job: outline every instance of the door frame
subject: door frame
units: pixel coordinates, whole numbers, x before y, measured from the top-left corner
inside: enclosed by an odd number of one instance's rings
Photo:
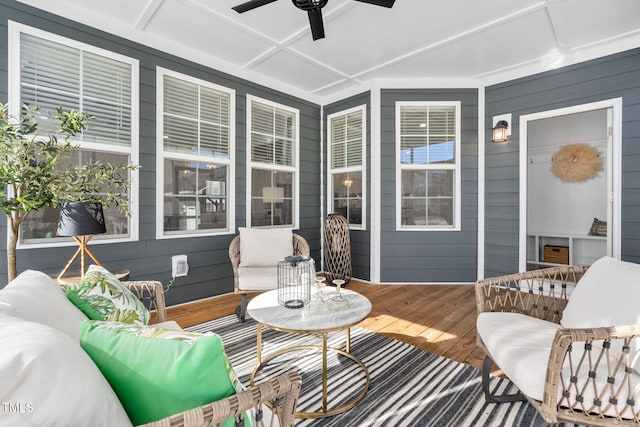
[[[528,164],[527,160],[528,148],[528,122],[530,121],[604,109],[611,109],[611,119],[609,124],[607,150],[607,157],[609,164],[607,168],[608,204],[607,210],[609,225],[609,229],[607,241],[607,251],[613,258],[621,259],[621,222],[622,140],[622,98],[614,98],[606,100],[567,107],[539,112],[520,116],[519,129],[520,152],[519,161],[520,166],[519,187],[519,272],[526,272],[527,242],[527,180]]]

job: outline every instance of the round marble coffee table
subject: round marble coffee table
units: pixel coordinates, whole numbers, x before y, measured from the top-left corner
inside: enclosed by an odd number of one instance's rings
[[[368,390],[370,380],[368,370],[362,361],[351,353],[350,328],[366,318],[371,310],[371,303],[365,296],[353,291],[342,289],[340,294],[350,302],[348,308],[341,310],[331,310],[326,303],[312,302],[299,309],[286,308],[278,304],[277,290],[265,292],[252,299],[247,306],[247,312],[257,323],[257,364],[251,375],[252,384],[256,374],[269,361],[283,354],[294,351],[307,350],[321,350],[322,362],[322,410],[318,412],[297,412],[296,416],[302,418],[320,418],[334,415],[344,412],[358,404],[365,396]],[[346,357],[355,362],[363,372],[365,377],[365,383],[358,395],[351,400],[335,408],[329,407],[327,392],[327,355],[329,351]],[[302,334],[322,334],[322,345],[315,345],[293,346],[274,352],[263,358],[262,353],[262,327],[284,332]],[[346,330],[346,345],[344,350],[327,346],[327,333]],[[327,287],[322,290],[326,300],[336,292],[335,288]]]

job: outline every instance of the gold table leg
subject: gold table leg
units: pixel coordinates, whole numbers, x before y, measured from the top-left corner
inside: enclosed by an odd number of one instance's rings
[[[262,358],[262,326],[264,325],[257,321],[257,363],[250,377],[250,385],[254,385],[255,375],[269,362],[277,357],[290,352],[306,350],[316,350],[321,352],[322,362],[322,410],[317,412],[296,412],[295,416],[298,418],[322,418],[339,414],[344,412],[356,406],[367,394],[370,383],[370,377],[368,369],[360,359],[350,353],[351,340],[350,337],[350,328],[346,328],[346,351],[328,346],[328,332],[322,332],[322,345],[303,345],[284,348],[273,352]],[[364,375],[365,383],[356,397],[338,407],[330,408],[328,401],[328,366],[327,357],[329,351],[346,357],[352,360]]]

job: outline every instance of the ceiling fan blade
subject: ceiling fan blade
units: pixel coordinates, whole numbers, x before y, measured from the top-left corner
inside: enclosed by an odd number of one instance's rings
[[[308,10],[309,21],[313,39],[314,41],[325,37],[324,29],[323,20],[321,9],[315,9],[313,10]]]
[[[395,1],[396,0],[355,0],[361,2],[384,7],[390,8],[394,5]]]
[[[268,4],[276,1],[278,0],[250,0],[250,1],[243,3],[232,8],[234,10],[239,13],[243,13],[251,10]]]

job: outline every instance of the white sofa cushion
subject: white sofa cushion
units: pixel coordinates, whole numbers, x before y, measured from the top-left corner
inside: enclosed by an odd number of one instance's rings
[[[269,267],[238,267],[239,289],[243,291],[260,291],[276,289],[277,285],[277,266]]]
[[[581,279],[573,292],[563,313],[561,324],[567,328],[607,327],[617,325],[640,324],[640,265],[622,261],[609,257],[604,257],[594,262]],[[632,343],[632,351],[640,351],[640,340],[634,339]]]
[[[292,229],[285,228],[265,229],[240,227],[240,265],[244,267],[274,267],[287,256],[293,255],[293,234]]]
[[[52,278],[39,271],[27,270],[19,275],[4,288],[0,290],[0,313],[9,314],[30,321],[50,326],[65,333],[79,343],[79,323],[88,318],[68,300],[64,292]]]
[[[96,366],[75,340],[63,333],[51,327],[0,313],[0,341],[2,347],[0,357],[0,402],[7,403],[0,412],[0,425],[17,427],[22,426],[131,426],[131,423],[117,397]]]

